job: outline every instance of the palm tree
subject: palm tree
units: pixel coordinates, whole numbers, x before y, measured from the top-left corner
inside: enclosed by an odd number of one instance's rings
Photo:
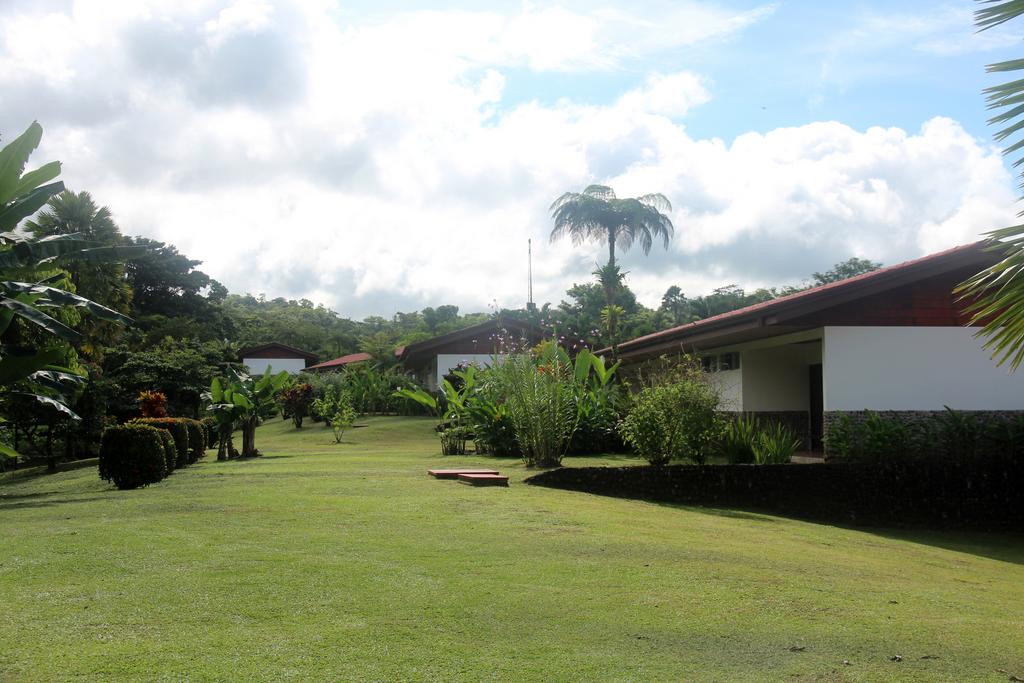
[[[98,207],[88,192],[63,191],[49,199],[43,210],[32,220],[25,221],[24,228],[38,239],[58,235],[76,235],[85,242],[97,247],[110,247],[123,246],[128,243],[113,220],[108,207]],[[124,263],[115,261],[105,262],[73,261],[69,259],[66,267],[77,294],[96,301],[100,301],[113,310],[127,314],[132,300],[132,291],[125,277],[126,269]],[[103,347],[111,345],[121,334],[120,328],[101,320],[83,321],[82,327],[85,337],[80,348],[95,357]]]
[[[666,250],[674,232],[674,226],[666,213],[672,210],[671,202],[660,193],[649,194],[636,198],[617,198],[613,189],[602,185],[590,185],[581,193],[567,192],[554,201],[550,208],[555,223],[550,236],[552,241],[569,235],[577,245],[589,240],[607,241],[609,252],[608,266],[615,266],[616,246],[628,250],[634,243],[639,244],[645,255],[649,254],[655,240],[661,240]]]
[[[986,337],[985,347],[991,349],[999,364],[1009,363],[1015,371],[1024,360],[1024,224],[989,232],[989,250],[1002,254],[1003,260],[977,274],[959,286],[956,291],[968,302],[967,311],[972,315],[971,324],[982,324],[981,334]],[[1006,124],[994,136],[997,141],[1007,140],[1024,127],[1024,80],[1018,79],[985,89],[989,109],[1001,111],[988,122],[992,124]],[[979,0],[983,7],[975,12],[975,23],[980,31],[992,28],[1024,14],[1024,3],[1019,0]],[[1024,60],[1012,60],[989,65],[987,72],[1004,72],[1024,70]],[[1017,139],[1004,150],[1004,154],[1015,154],[1024,149],[1024,139]],[[1013,162],[1014,167],[1024,164],[1023,156]]]

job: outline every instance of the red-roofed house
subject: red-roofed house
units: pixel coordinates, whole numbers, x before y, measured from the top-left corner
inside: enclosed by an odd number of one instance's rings
[[[1019,413],[1024,410],[1024,372],[1015,374],[995,364],[971,327],[952,291],[956,285],[998,259],[975,243],[627,341],[618,348],[625,365],[667,354],[682,352],[697,354],[714,377],[728,410],[756,413],[788,424],[803,437],[805,447],[820,450],[829,423],[841,414],[857,414],[862,410],[895,411],[910,420],[949,408],[966,411]]]
[[[501,321],[490,320],[429,339],[409,344],[395,350],[396,356],[408,372],[412,374],[420,385],[432,391],[437,389],[445,375],[460,364],[473,362],[483,366],[489,365],[493,358],[539,343],[544,337],[541,330],[526,322],[510,319]]]
[[[251,374],[260,375],[269,367],[275,372],[285,370],[293,374],[303,371],[308,365],[317,361],[316,355],[291,346],[274,342],[246,348],[240,352],[240,360],[248,369]]]
[[[338,358],[307,367],[305,371],[314,372],[323,372],[340,370],[346,366],[371,360],[372,356],[368,353],[364,353],[360,352],[346,355]]]

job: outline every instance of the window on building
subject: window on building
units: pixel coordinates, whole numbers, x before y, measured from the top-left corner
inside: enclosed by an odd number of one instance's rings
[[[733,370],[739,369],[740,365],[740,354],[737,352],[732,352],[720,355],[719,357],[718,368],[720,371]]]

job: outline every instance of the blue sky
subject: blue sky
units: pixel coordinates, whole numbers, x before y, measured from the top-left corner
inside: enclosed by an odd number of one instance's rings
[[[1021,56],[1024,24],[974,34],[971,1],[904,2],[706,1],[354,2],[271,0],[6,0],[0,4],[0,136],[11,137],[37,118],[46,132],[37,159],[63,161],[65,183],[109,206],[125,232],[172,241],[235,292],[313,299],[354,317],[454,303],[466,310],[522,305],[525,294],[525,242],[534,241],[535,291],[540,300],[557,302],[572,283],[587,280],[604,247],[549,243],[549,203],[561,193],[597,182],[613,185],[623,196],[663,191],[673,203],[677,235],[668,251],[624,255],[630,285],[649,306],[672,284],[695,296],[731,282],[749,287],[791,284],[852,255],[893,263],[978,238],[981,233],[1014,220],[1016,193],[1012,176],[992,144],[981,89],[1001,79],[984,73],[984,64]]]
[[[981,88],[1000,82],[1000,76],[984,74],[985,64],[1020,57],[1023,33],[1011,25],[977,35],[971,23],[972,2],[822,2],[791,0],[777,3],[733,2],[718,5],[746,11],[766,10],[763,17],[738,34],[723,41],[668,50],[603,73],[549,73],[541,75],[524,68],[507,73],[506,105],[536,99],[549,104],[565,97],[605,104],[641,80],[647,72],[689,70],[707,76],[714,99],[685,116],[685,126],[695,136],[731,139],[743,133],[833,119],[861,129],[873,126],[895,126],[914,131],[926,120],[939,114],[959,121],[974,136],[987,140],[991,137]]]

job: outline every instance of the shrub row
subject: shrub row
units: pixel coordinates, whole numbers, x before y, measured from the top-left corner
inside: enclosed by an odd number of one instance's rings
[[[99,462],[99,474],[102,479],[113,482],[119,489],[131,489],[141,487],[162,480],[176,469],[195,462],[202,457],[209,441],[206,426],[199,421],[186,418],[141,418],[124,425],[108,428],[103,434]]]
[[[161,436],[165,431],[144,424],[128,424],[109,428],[103,434],[99,459],[99,474],[102,479],[112,481],[120,489],[134,489],[162,480],[171,471],[174,458],[165,451],[165,439]],[[173,454],[174,446],[171,442],[167,447]]]
[[[1024,459],[998,458],[970,463],[955,461],[894,461],[873,463],[832,463],[808,465],[680,465],[663,467],[561,468],[535,475],[526,481],[531,484],[618,497],[643,499],[661,502],[752,509],[826,522],[870,526],[924,526],[940,528],[1024,529]]]
[[[937,459],[962,462],[985,461],[997,458],[1024,459],[1024,414],[1014,415],[958,411],[947,408],[943,413],[922,417],[913,414],[865,412],[841,415],[829,428],[826,443],[829,460],[871,463],[895,459],[931,461]]]

